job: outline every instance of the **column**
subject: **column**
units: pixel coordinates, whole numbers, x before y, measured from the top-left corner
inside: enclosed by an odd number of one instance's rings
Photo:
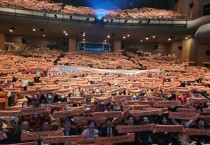
[[[198,58],[199,60],[198,56],[199,58],[198,53],[198,45],[195,40],[194,38],[191,38],[187,40],[183,40],[182,43],[182,60],[192,61],[196,62],[197,65],[198,63]]]
[[[0,33],[0,48],[1,50],[5,50],[5,35],[2,33]]]
[[[69,38],[69,47],[68,51],[70,52],[74,52],[77,51],[77,47],[76,38]]]
[[[114,52],[119,51],[117,50],[121,50],[121,40],[114,40]]]

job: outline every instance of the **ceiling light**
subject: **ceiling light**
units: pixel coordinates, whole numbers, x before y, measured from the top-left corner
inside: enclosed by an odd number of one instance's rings
[[[155,38],[157,36],[152,36],[152,38]]]
[[[147,40],[149,40],[149,37],[144,38]]]
[[[168,38],[168,41],[171,41],[171,38]]]
[[[36,29],[35,28],[32,29],[35,33]]]
[[[123,40],[124,39],[127,37],[123,36]]]
[[[85,34],[83,34],[83,37],[85,37]]]
[[[46,35],[43,35],[44,38]]]
[[[107,42],[107,40],[104,40],[104,42]]]
[[[66,36],[68,36],[68,33],[65,33]]]
[[[10,27],[10,30],[8,31],[13,32],[15,29],[15,27]]]
[[[128,37],[130,37],[129,33],[127,36]]]
[[[140,41],[143,42],[143,40]]]
[[[108,36],[107,34],[107,38],[110,38],[109,34]]]
[[[189,37],[185,37],[186,41],[188,38]]]
[[[65,29],[63,32],[64,33],[66,33]]]
[[[85,39],[82,40],[85,41]]]

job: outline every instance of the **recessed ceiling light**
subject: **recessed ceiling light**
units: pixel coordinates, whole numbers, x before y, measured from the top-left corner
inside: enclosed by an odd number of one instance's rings
[[[140,41],[143,42],[143,40]]]
[[[66,36],[68,36],[68,33],[65,33]]]
[[[146,40],[149,40],[149,37],[146,37]]]
[[[82,40],[85,41],[85,39]]]
[[[171,41],[171,38],[168,38],[168,41]]]
[[[185,37],[186,41],[188,38],[189,37]]]
[[[8,31],[13,32],[13,30],[11,29]]]
[[[84,32],[83,37],[85,37],[85,33]]]
[[[34,27],[33,29],[34,33],[36,30]]]
[[[129,33],[127,36],[128,37],[130,37]]]
[[[46,35],[43,35],[44,38]]]
[[[123,40],[124,39],[127,37],[123,36]]]
[[[155,38],[157,36],[152,36],[152,38]]]
[[[107,34],[107,38],[110,38],[109,34],[108,36]]]
[[[104,40],[104,42],[107,42],[107,40]]]
[[[63,32],[64,33],[66,33],[65,29]]]

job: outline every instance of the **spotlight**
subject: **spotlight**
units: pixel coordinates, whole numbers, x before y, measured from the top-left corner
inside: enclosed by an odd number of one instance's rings
[[[46,35],[43,35],[44,38]]]
[[[8,31],[13,32],[15,29],[15,27],[10,27],[10,30]]]
[[[123,36],[123,40],[124,39],[127,37]]]
[[[107,42],[107,40],[104,40],[104,42]]]
[[[85,39],[82,40],[85,41]]]
[[[189,37],[185,37],[185,40],[189,39],[187,38]]]
[[[63,32],[64,33],[66,33],[65,29]]]
[[[168,38],[168,41],[171,41],[171,38]]]
[[[89,21],[89,18],[86,18],[86,21]]]
[[[95,23],[98,24],[103,24],[104,22],[104,18],[102,14],[100,14],[96,16],[95,19]]]
[[[32,29],[34,33],[36,30],[35,28]]]
[[[147,37],[144,39],[149,40],[149,36],[145,36]]]
[[[66,36],[68,36],[68,33],[65,33]]]
[[[129,33],[127,36],[128,37],[130,37]]]
[[[141,40],[141,44],[143,41],[144,40]]]
[[[107,34],[107,38],[110,38],[109,34],[108,36]]]
[[[57,18],[57,16],[58,15],[54,14],[54,17]]]
[[[153,38],[157,37],[153,35],[152,38]]]

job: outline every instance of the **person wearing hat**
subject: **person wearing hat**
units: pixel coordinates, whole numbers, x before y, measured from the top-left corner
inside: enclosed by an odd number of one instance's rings
[[[85,110],[85,113],[81,116],[88,117],[93,117],[93,114],[91,112],[91,108],[87,107]]]

